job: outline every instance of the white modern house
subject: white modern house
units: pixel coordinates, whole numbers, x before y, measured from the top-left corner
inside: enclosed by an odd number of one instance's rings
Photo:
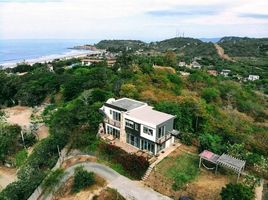
[[[231,70],[225,69],[223,69],[220,74],[224,76],[224,77],[228,77],[228,76],[231,72]]]
[[[153,108],[146,103],[127,98],[123,98],[116,100],[112,98],[105,103],[100,110],[104,113],[105,117],[104,122],[104,126],[105,134],[111,135],[119,140],[124,143],[127,143],[139,149],[143,150],[155,155],[160,151],[168,147],[174,143],[174,135],[178,134],[178,131],[174,130],[173,127],[175,116],[154,110]]]
[[[249,75],[248,80],[251,81],[259,80],[260,77],[257,75]]]

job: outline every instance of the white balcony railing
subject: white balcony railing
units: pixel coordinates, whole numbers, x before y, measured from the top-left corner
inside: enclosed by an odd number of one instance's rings
[[[121,124],[120,121],[117,121],[109,118],[105,118],[104,121],[104,122],[114,126],[120,128]]]
[[[166,141],[170,139],[171,138],[171,134],[170,133],[166,133],[166,135],[162,137],[157,139],[156,142],[159,144],[161,144]]]

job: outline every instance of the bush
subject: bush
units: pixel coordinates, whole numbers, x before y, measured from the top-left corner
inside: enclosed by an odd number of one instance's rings
[[[219,99],[220,94],[219,90],[218,90],[215,88],[205,88],[204,90],[203,88],[202,94],[202,98],[203,98],[208,102],[212,102],[217,100],[218,97]]]
[[[76,193],[87,187],[88,187],[94,184],[95,183],[95,179],[94,174],[93,172],[88,172],[82,167],[77,167],[76,169],[75,167],[74,181],[72,189],[72,191]]]
[[[133,178],[137,179],[141,179],[144,174],[148,168],[149,167],[149,163],[143,156],[139,156],[131,154],[128,153],[121,149],[121,148],[114,145],[102,143],[99,147],[101,154],[105,156],[110,160],[115,163],[120,164],[127,173],[127,174]]]
[[[20,151],[16,154],[15,159],[15,163],[16,167],[20,167],[26,160],[28,156],[28,152],[24,149]]]
[[[53,191],[53,188],[54,190],[56,186],[57,186],[64,175],[64,170],[62,169],[58,169],[54,171],[51,171],[50,173],[45,179],[42,185],[42,187],[43,189],[48,191],[49,192]]]
[[[229,183],[231,184],[227,184],[226,187],[223,187],[222,190],[220,194],[222,198],[222,200],[252,200],[254,197],[254,193],[251,188],[247,186],[240,183],[236,184],[235,184]]]
[[[190,133],[182,132],[179,134],[179,138],[182,143],[186,145],[192,145],[193,139],[194,138],[194,134]]]

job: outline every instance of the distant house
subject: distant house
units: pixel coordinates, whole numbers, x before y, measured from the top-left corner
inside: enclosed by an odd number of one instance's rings
[[[90,66],[92,63],[91,59],[83,59],[81,60],[82,64],[82,65],[86,66]]]
[[[231,70],[223,69],[225,70],[222,70],[220,74],[224,76],[224,77],[228,77],[229,73],[230,75]]]
[[[178,65],[180,66],[178,67],[185,67],[186,65],[186,63],[181,61],[181,63],[180,61]]]
[[[259,80],[260,77],[257,75],[249,75],[248,80],[251,81]]]
[[[104,59],[89,58],[85,58],[87,59],[83,59],[81,60],[82,64],[82,65],[89,66],[93,63],[98,63],[104,61]],[[115,64],[116,60],[114,59],[108,59],[107,62],[108,66],[113,66]]]
[[[190,74],[191,73],[187,72],[180,71],[180,74],[183,76],[189,76]]]
[[[207,73],[213,76],[217,76],[218,74],[217,70],[208,70]]]
[[[50,72],[54,72],[54,70],[53,65],[49,64],[48,63],[47,67]]]
[[[196,61],[194,61],[191,63],[192,67],[192,68],[197,69],[201,69],[201,65]]]

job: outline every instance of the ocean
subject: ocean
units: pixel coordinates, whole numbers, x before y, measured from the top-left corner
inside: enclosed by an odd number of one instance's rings
[[[34,40],[30,39],[20,39],[14,40],[8,39],[10,40],[0,40],[0,66],[10,66],[23,61],[31,62],[49,60],[62,57],[79,55],[80,54],[88,52],[87,51],[68,49],[78,45],[92,44],[92,41],[88,40],[79,40],[47,39],[43,39],[39,40],[35,39]]]

